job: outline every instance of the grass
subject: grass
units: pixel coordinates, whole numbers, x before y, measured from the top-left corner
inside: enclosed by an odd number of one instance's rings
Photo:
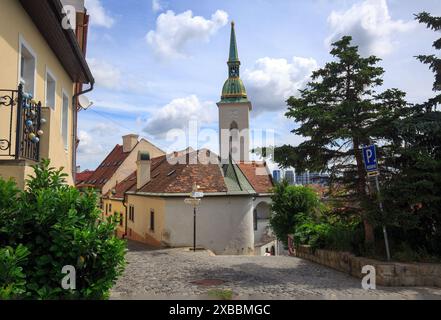
[[[227,290],[216,289],[212,289],[208,291],[208,295],[215,298],[223,300],[232,300],[233,296],[233,294],[232,290],[227,289]]]

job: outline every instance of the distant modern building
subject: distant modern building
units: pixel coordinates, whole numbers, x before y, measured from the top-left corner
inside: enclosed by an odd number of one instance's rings
[[[281,171],[279,170],[273,170],[273,181],[276,182],[280,182],[282,178],[281,177]]]
[[[279,182],[284,179],[291,185],[308,185],[312,184],[325,186],[329,184],[330,177],[328,173],[316,172],[309,172],[307,171],[300,174],[297,174],[295,169],[291,169],[285,170],[275,169],[272,174],[274,182]]]
[[[295,184],[295,178],[294,171],[292,170],[288,170],[284,172],[286,173],[285,174],[284,179],[291,185]]]
[[[305,172],[300,174],[296,174],[295,180],[296,184],[305,185],[313,184],[324,185],[328,185],[329,183],[329,174],[325,173],[311,172]]]

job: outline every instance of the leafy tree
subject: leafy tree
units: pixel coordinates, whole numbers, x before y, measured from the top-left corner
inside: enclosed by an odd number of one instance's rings
[[[366,174],[363,163],[361,147],[371,143],[382,142],[378,152],[380,157],[394,138],[395,132],[388,127],[392,121],[400,118],[407,111],[407,104],[404,99],[405,93],[396,89],[390,89],[378,94],[374,89],[383,83],[382,77],[384,70],[376,64],[381,60],[375,56],[361,57],[358,52],[358,47],[351,45],[352,37],[346,36],[332,44],[331,55],[336,59],[313,73],[312,80],[304,90],[300,90],[300,97],[290,97],[287,102],[289,107],[286,116],[300,123],[299,127],[291,131],[308,139],[296,147],[285,145],[274,149],[274,159],[282,167],[295,167],[298,173],[308,169],[314,171],[327,171],[331,173],[331,182],[342,184],[348,190],[345,201],[355,203],[364,224],[366,242],[373,244],[374,236],[371,217],[367,215],[363,209],[363,204],[368,202],[368,194],[366,190]]]
[[[14,270],[21,281],[19,291],[12,292],[17,298],[62,299],[97,299],[106,298],[117,277],[122,273],[124,266],[125,242],[115,237],[116,221],[112,218],[102,221],[99,210],[96,206],[96,194],[92,191],[81,192],[65,183],[65,175],[59,170],[49,167],[49,160],[44,160],[34,167],[34,176],[27,181],[27,187],[25,191],[18,190],[13,182],[0,179],[0,246],[3,257],[14,256],[11,248],[15,248],[15,255],[23,257],[22,247],[27,251],[26,259],[20,259],[19,267],[13,260],[5,258],[1,261],[9,261],[9,269]],[[70,264],[76,268],[76,290],[62,290],[61,281],[64,276],[62,267]],[[19,276],[19,271],[25,275],[26,282],[23,289],[23,278]]]
[[[418,55],[417,58],[419,60],[424,64],[428,64],[430,69],[435,73],[435,80],[433,86],[433,91],[441,91],[441,58],[434,55]],[[441,17],[435,17],[426,12],[423,12],[416,15],[415,14],[416,20],[427,25],[427,27],[435,31],[441,31]],[[428,110],[434,110],[437,105],[441,104],[441,93],[433,98],[424,103],[424,107]],[[433,47],[437,50],[441,50],[441,38],[440,38],[433,42]]]
[[[4,248],[0,248],[0,299],[12,299],[22,296],[26,291],[26,275],[24,274],[22,265],[26,262],[29,252],[27,248],[20,244],[16,249],[8,246]]]
[[[390,165],[394,167],[395,171],[390,180],[385,187],[384,197],[386,210],[383,218],[390,224],[395,225],[402,240],[411,245],[414,250],[426,249],[428,253],[441,255],[441,119],[441,112],[437,110],[437,106],[441,104],[441,93],[423,103],[413,106],[407,116],[394,122],[391,127],[395,130],[398,142],[393,149],[393,153],[398,156],[390,159]],[[420,55],[416,58],[427,65],[435,73],[434,92],[441,91],[441,59],[434,55]],[[436,31],[441,31],[441,17],[432,17],[429,13],[424,12],[416,15],[416,19]],[[434,48],[441,50],[441,38],[433,43]]]
[[[270,224],[277,238],[283,242],[287,247],[287,236],[294,232],[295,226],[297,221],[296,218],[299,215],[304,214],[312,216],[321,210],[322,206],[316,193],[311,189],[307,187],[289,185],[285,180],[276,185],[273,192],[271,208],[272,214],[270,218]]]

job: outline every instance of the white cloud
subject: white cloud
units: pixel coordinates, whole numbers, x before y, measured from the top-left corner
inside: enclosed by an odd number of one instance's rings
[[[328,18],[328,22],[332,31],[331,35],[325,40],[325,44],[329,46],[333,42],[340,39],[342,36],[349,35],[353,37],[354,43],[358,45],[361,53],[364,55],[369,55],[373,54],[381,57],[391,53],[396,44],[396,42],[394,38],[396,34],[408,31],[412,29],[417,25],[415,21],[411,21],[405,22],[401,20],[393,20],[390,16],[386,0],[366,0],[362,2],[355,4],[349,9],[342,12],[332,11]]]
[[[104,60],[93,58],[89,58],[87,61],[95,79],[97,86],[115,91],[125,91],[140,94],[148,93],[157,87],[157,85],[151,81],[144,79],[141,75],[125,72],[123,73],[120,68]]]
[[[108,89],[116,89],[120,87],[121,77],[121,72],[118,68],[113,65],[102,60],[95,59],[95,58],[88,59],[88,63],[94,76],[97,85],[101,86]]]
[[[109,134],[109,132],[112,132],[113,135],[118,134],[119,134],[120,129],[117,127],[112,123],[98,123],[97,125],[93,127],[90,131],[90,133],[93,133],[95,137],[97,135],[101,137],[107,137]]]
[[[160,1],[161,0],[152,0],[152,8],[153,12],[158,12],[163,10],[163,7]]]
[[[285,59],[278,59],[266,57],[257,60],[253,69],[245,71],[243,78],[249,98],[252,102],[254,107],[253,114],[257,115],[262,112],[267,111],[278,111],[286,109],[286,101],[290,96],[297,95],[299,89],[303,89],[310,78],[312,71],[318,68],[317,62],[312,58],[293,57],[290,63]]]
[[[115,21],[109,14],[102,5],[100,1],[101,0],[86,0],[85,5],[90,16],[91,25],[100,26],[100,27],[111,28],[113,25]]]
[[[169,103],[153,113],[152,117],[147,120],[145,127],[143,131],[150,135],[164,135],[168,131],[174,129],[183,129],[187,128],[189,121],[195,119],[201,124],[210,124],[217,120],[217,112],[215,104],[209,101],[201,102],[196,95],[191,95],[186,97],[174,99]]]
[[[98,155],[103,154],[104,148],[100,143],[97,143],[96,139],[92,138],[92,137],[87,131],[81,130],[80,130],[78,134],[78,137],[80,141],[78,148],[78,153],[84,156],[94,156]]]
[[[201,16],[194,16],[191,10],[186,11],[177,15],[173,11],[169,10],[159,15],[156,21],[156,30],[149,31],[146,36],[147,43],[151,46],[157,55],[162,58],[168,58],[185,57],[184,51],[187,43],[196,40],[209,41],[210,37],[217,32],[218,29],[226,25],[228,21],[228,15],[225,11],[217,10],[211,17],[211,19],[206,19]]]

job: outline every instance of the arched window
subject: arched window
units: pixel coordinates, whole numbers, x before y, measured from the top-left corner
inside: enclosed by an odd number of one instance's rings
[[[229,153],[232,155],[236,152],[238,151],[234,150],[233,149],[233,145],[234,147],[233,140],[236,144],[237,142],[239,133],[238,132],[238,125],[236,121],[234,121],[230,124],[230,128],[229,145]]]

